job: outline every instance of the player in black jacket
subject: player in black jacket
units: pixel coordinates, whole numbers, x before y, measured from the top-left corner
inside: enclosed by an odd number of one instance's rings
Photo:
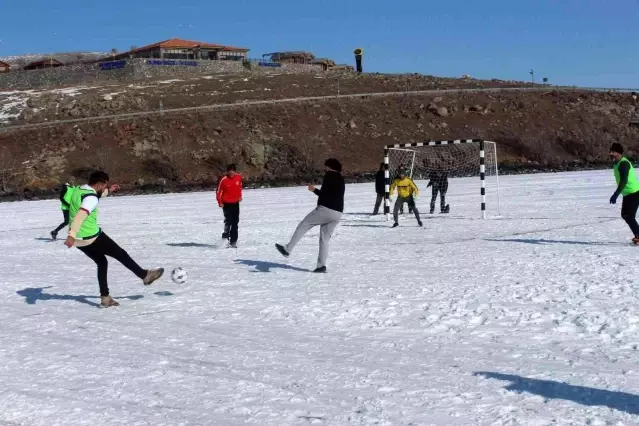
[[[440,198],[440,208],[441,213],[449,213],[450,209],[449,205],[447,205],[445,200],[448,187],[448,172],[441,170],[432,170],[428,176],[429,180],[429,184],[427,186],[432,186],[432,194],[430,206],[430,214],[434,214],[436,199],[439,192]]]
[[[379,213],[379,209],[381,204],[384,199],[385,195],[386,180],[385,175],[385,165],[383,162],[380,165],[380,169],[376,173],[376,179],[375,183],[376,195],[376,200],[373,215],[377,215]]]
[[[345,182],[341,174],[342,166],[338,160],[332,158],[325,161],[325,174],[320,190],[311,184],[307,188],[318,196],[317,207],[303,219],[296,229],[288,244],[284,245],[276,244],[276,248],[283,256],[288,257],[303,236],[311,229],[316,226],[320,226],[320,246],[317,267],[313,272],[320,273],[326,272],[326,264],[330,239],[342,216],[344,205]]]

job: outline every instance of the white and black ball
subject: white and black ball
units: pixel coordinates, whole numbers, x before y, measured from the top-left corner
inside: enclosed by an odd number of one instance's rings
[[[171,276],[171,278],[174,283],[178,284],[182,284],[186,283],[188,276],[187,271],[181,267],[177,267],[172,271]]]

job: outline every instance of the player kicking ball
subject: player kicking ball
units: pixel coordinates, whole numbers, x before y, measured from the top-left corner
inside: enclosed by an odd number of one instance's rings
[[[319,245],[319,252],[317,266],[313,273],[327,273],[326,263],[328,256],[330,239],[342,216],[344,207],[345,182],[342,174],[342,165],[337,159],[331,158],[325,161],[325,173],[321,188],[317,188],[312,184],[308,186],[308,190],[318,196],[317,207],[306,216],[299,224],[287,245],[275,244],[276,248],[283,256],[288,257],[305,234],[315,226],[320,226]]]
[[[415,200],[419,194],[418,188],[415,184],[412,179],[407,176],[406,170],[401,169],[399,175],[392,183],[390,190],[390,196],[392,196],[397,187],[398,196],[394,206],[393,214],[394,220],[393,228],[398,227],[399,212],[403,207],[404,203],[407,203],[412,210],[419,226],[423,226],[422,222],[420,218],[420,214],[415,204]]]
[[[108,262],[107,256],[114,258],[143,281],[144,285],[149,285],[158,279],[163,275],[164,269],[160,268],[147,270],[143,269],[130,257],[128,253],[114,242],[98,225],[98,207],[100,199],[108,194],[110,188],[112,193],[118,189],[117,185],[109,186],[109,176],[104,172],[98,171],[91,174],[88,184],[72,188],[72,193],[70,197],[69,210],[70,228],[65,244],[68,248],[76,247],[96,263],[101,300],[100,307],[106,308],[120,304],[110,296],[107,279]]]

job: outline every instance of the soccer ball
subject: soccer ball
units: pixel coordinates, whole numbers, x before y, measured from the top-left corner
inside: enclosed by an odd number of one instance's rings
[[[187,271],[181,267],[176,267],[172,272],[171,277],[173,282],[177,284],[184,284],[187,280]]]

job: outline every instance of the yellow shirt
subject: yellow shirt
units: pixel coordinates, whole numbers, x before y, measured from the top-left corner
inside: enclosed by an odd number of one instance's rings
[[[390,190],[390,195],[392,196],[394,192],[395,188],[397,188],[398,194],[399,197],[406,198],[410,197],[413,193],[418,196],[419,190],[411,178],[405,177],[404,179],[398,178],[393,181]]]

